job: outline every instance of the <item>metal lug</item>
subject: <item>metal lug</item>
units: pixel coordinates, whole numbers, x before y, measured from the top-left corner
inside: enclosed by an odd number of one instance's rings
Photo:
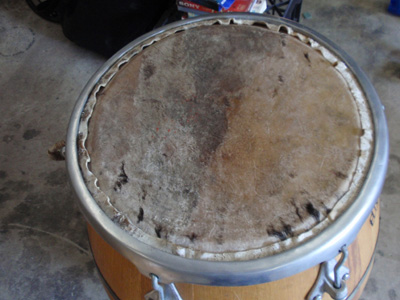
[[[156,275],[152,274],[151,273],[151,277],[154,290],[150,292],[145,295],[145,300],[182,300],[174,284],[173,283],[167,284],[163,284],[159,283],[159,279]]]
[[[337,262],[334,258],[321,264],[321,266],[318,277],[311,290],[307,296],[307,300],[321,300],[324,293],[328,293],[332,299],[337,300],[343,300],[347,297],[348,293],[347,286],[345,282],[349,277],[349,269],[343,265],[348,255],[347,247],[343,247],[341,251],[342,255],[341,259]]]

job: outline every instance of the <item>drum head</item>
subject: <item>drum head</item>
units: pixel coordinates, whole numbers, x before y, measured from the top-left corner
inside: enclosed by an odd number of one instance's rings
[[[373,151],[374,133],[368,104],[356,80],[343,62],[312,39],[283,27],[230,24],[231,25],[196,26],[160,37],[150,45],[135,48],[111,66],[92,91],[81,120],[81,168],[90,192],[104,211],[134,237],[156,248],[182,257],[225,261],[254,259],[284,251],[316,235],[340,216],[357,195],[367,173]]]

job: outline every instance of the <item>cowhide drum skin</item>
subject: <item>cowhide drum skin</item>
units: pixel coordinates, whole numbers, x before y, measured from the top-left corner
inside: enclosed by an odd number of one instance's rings
[[[94,88],[82,114],[80,142],[80,165],[90,192],[107,215],[137,239],[164,251],[183,257],[219,261],[234,261],[260,258],[292,248],[316,235],[339,217],[356,196],[367,172],[373,150],[374,132],[367,102],[353,75],[336,56],[313,40],[286,27],[237,25],[200,26],[162,37],[151,45],[133,50],[108,71]]]

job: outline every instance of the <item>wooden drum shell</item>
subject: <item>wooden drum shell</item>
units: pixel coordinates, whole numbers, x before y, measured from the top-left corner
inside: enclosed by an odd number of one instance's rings
[[[276,281],[263,284],[248,286],[228,287],[205,286],[182,283],[177,283],[176,286],[181,296],[185,300],[258,299],[277,299],[286,300],[305,299],[317,278],[320,266],[318,265],[305,271],[289,277]],[[153,289],[149,278],[141,274],[133,264],[114,249],[100,237],[92,227],[88,224],[89,239],[95,261],[110,299],[133,300],[144,299],[145,295]],[[370,216],[365,222],[355,240],[348,248],[349,256],[345,264],[350,270],[350,277],[347,283],[349,293],[348,299],[359,299],[366,283],[373,263],[375,248],[377,241],[379,229],[379,219],[380,213],[379,202],[377,202]],[[331,299],[330,295],[324,294],[323,299]]]

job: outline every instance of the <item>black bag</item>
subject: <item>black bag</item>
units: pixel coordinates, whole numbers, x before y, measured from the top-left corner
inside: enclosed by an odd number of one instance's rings
[[[77,44],[106,56],[110,56],[127,44],[136,38],[153,29],[160,20],[165,12],[173,6],[175,6],[175,1],[171,0],[55,0],[39,1],[40,4],[35,6],[32,0],[27,0],[32,9],[41,16],[51,21],[60,22],[62,26],[65,36]]]

